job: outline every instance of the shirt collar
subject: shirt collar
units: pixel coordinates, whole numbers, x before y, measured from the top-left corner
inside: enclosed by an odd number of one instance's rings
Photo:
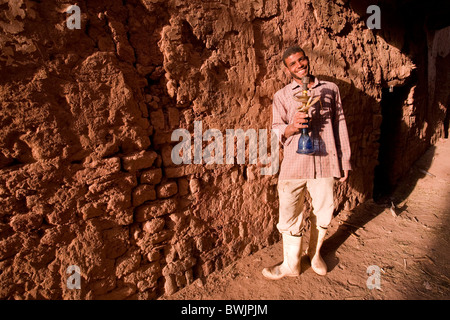
[[[312,87],[309,89],[312,89],[320,85],[321,84],[320,80],[316,77],[314,75],[314,83]],[[291,86],[292,84],[292,90],[296,90],[296,89],[300,88],[300,84],[299,84],[294,80],[296,79],[292,79]]]

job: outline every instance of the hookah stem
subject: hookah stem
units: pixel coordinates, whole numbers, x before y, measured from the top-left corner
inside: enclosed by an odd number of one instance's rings
[[[303,94],[306,98],[308,96],[308,92],[309,76],[306,76],[302,77],[302,84]],[[307,135],[308,133],[307,127],[302,130],[302,133]],[[308,103],[304,102],[303,101],[303,106],[304,106]],[[309,120],[308,121],[309,123]]]
[[[308,90],[309,77],[307,76],[303,76],[305,77],[302,77],[303,90],[306,91]]]

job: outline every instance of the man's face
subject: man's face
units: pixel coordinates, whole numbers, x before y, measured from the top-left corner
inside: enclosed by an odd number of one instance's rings
[[[294,79],[302,80],[301,79],[301,78],[308,75],[310,70],[309,65],[309,61],[308,59],[303,52],[298,52],[296,53],[291,55],[285,59],[286,66],[288,70]]]

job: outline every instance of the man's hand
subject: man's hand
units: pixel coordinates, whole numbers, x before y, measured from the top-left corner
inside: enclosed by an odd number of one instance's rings
[[[344,177],[340,178],[339,181],[340,182],[344,182],[348,179],[349,171],[350,170],[344,170]]]
[[[309,125],[308,124],[309,115],[307,113],[303,112],[296,112],[295,116],[294,114],[293,123],[294,127],[298,129],[308,128]]]
[[[285,131],[284,135],[286,139],[295,134],[299,133],[301,128],[308,128],[308,123],[307,117],[308,119],[308,114],[300,112],[297,112],[294,116],[292,124],[289,124]]]

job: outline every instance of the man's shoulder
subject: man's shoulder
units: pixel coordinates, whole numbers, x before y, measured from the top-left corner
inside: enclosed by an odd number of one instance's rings
[[[290,82],[280,89],[276,91],[274,96],[284,96],[290,92],[291,90],[292,92],[292,83]]]
[[[339,91],[337,84],[331,81],[330,81],[319,79],[319,85],[322,86],[332,89],[334,91]]]

